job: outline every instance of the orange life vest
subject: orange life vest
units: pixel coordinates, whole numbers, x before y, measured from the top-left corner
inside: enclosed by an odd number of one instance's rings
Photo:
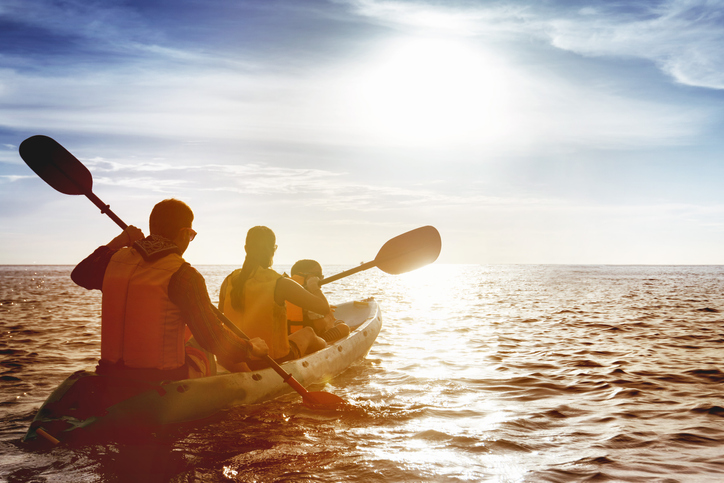
[[[171,277],[185,261],[181,256],[174,253],[152,262],[146,262],[135,248],[123,248],[113,255],[105,272],[103,283],[101,343],[101,359],[111,363],[122,363],[129,368],[169,370],[179,368],[185,364],[184,339],[185,323],[178,307],[168,299],[168,285]]]
[[[286,300],[286,305],[289,333],[293,333],[304,327],[303,323],[304,319],[304,313],[302,308],[287,301]],[[305,281],[304,277],[300,275],[292,275],[291,278],[303,286]]]
[[[287,321],[286,306],[277,304],[274,299],[277,280],[282,276],[272,269],[257,267],[245,282],[244,295],[244,313],[235,310],[232,304],[232,290],[241,270],[236,270],[229,275],[226,285],[223,310],[224,314],[233,322],[250,338],[258,337],[263,339],[269,347],[269,354],[273,359],[278,359],[287,355],[290,350],[287,329]]]

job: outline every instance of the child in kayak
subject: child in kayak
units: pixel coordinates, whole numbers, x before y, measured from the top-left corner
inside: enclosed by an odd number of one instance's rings
[[[293,334],[304,327],[310,326],[314,329],[315,333],[324,339],[329,343],[335,341],[344,337],[350,333],[349,327],[342,321],[337,320],[333,314],[333,308],[328,315],[323,316],[304,309],[288,301],[286,303],[289,334]],[[304,259],[296,262],[291,269],[291,278],[302,286],[306,288],[308,280],[313,277],[320,281],[324,278],[321,265],[316,260]]]
[[[275,233],[266,226],[255,226],[248,231],[245,244],[246,255],[242,268],[236,270],[227,276],[220,289],[218,308],[244,332],[250,337],[258,337],[266,341],[269,348],[269,355],[279,363],[301,357],[326,347],[326,341],[318,336],[310,326],[288,335],[287,324],[286,301],[324,316],[330,313],[330,308],[326,298],[319,288],[319,277],[310,277],[307,281],[307,289],[270,268],[277,247]],[[248,364],[253,369],[257,369],[261,364]]]

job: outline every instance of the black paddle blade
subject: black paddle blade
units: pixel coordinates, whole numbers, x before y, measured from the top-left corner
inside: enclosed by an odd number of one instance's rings
[[[380,250],[375,259],[376,267],[389,274],[402,274],[432,263],[438,258],[441,250],[441,238],[437,229],[432,226],[424,226],[405,233],[389,240]]]
[[[92,193],[92,175],[84,165],[61,145],[50,137],[42,135],[35,135],[24,140],[19,147],[20,156],[35,173],[53,188],[62,193],[73,195],[88,194]]]

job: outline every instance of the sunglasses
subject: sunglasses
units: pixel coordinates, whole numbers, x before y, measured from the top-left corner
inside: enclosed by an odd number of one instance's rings
[[[299,275],[303,276],[306,280],[308,277],[313,276],[319,278],[320,280],[324,279],[322,272],[300,272]]]
[[[186,227],[181,229],[184,230],[188,231],[189,235],[189,241],[193,241],[197,234],[192,228]]]

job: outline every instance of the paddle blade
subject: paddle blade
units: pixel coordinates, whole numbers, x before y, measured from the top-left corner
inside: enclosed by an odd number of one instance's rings
[[[60,144],[48,136],[37,135],[24,140],[19,147],[20,156],[35,173],[53,188],[62,193],[71,195],[88,194],[92,192],[92,176],[86,167]]]
[[[434,262],[439,256],[441,249],[441,238],[437,229],[431,226],[424,226],[393,238],[383,245],[375,259],[376,267],[389,274],[402,274]]]
[[[321,391],[314,391],[310,392],[306,392],[303,396],[303,404],[310,409],[319,410],[333,410],[340,409],[349,405],[344,399],[334,394]]]

